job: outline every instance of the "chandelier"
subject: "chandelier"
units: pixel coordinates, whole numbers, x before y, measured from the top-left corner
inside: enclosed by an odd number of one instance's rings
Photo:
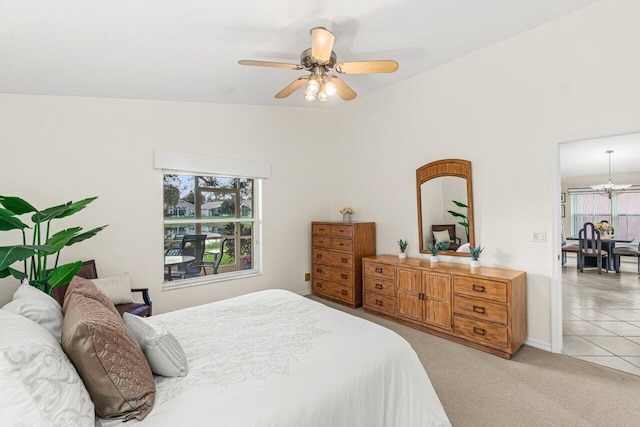
[[[633,185],[616,185],[612,183],[611,172],[611,154],[615,151],[611,150],[606,151],[609,157],[609,166],[608,183],[599,185],[591,186],[591,188],[602,195],[607,197],[610,199],[621,194],[631,187]]]

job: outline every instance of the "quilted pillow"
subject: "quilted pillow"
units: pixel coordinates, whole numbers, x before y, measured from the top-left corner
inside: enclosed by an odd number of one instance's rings
[[[157,325],[155,325],[143,318],[129,313],[124,313],[123,318],[124,322],[140,345],[145,355],[153,373],[167,377],[185,376],[188,372],[187,358],[178,340],[167,330]]]
[[[155,398],[155,386],[149,365],[139,345],[124,324],[121,317],[95,298],[88,296],[90,290],[101,293],[92,283],[93,288],[84,286],[77,286],[82,292],[75,291],[67,292],[64,303],[65,316],[62,331],[62,347],[76,367],[87,388],[95,406],[96,413],[102,418],[130,420],[134,417],[141,421],[151,411]]]
[[[105,306],[108,310],[117,315],[120,316],[114,305],[104,292],[102,291],[94,284],[92,280],[86,279],[78,276],[74,276],[69,285],[65,294],[65,297],[62,309],[65,314],[67,309],[66,307],[68,298],[71,294],[77,294],[94,300]]]
[[[28,282],[24,282],[18,288],[13,296],[13,300],[5,305],[3,309],[23,316],[41,325],[55,337],[60,342],[61,331],[63,320],[63,315],[60,306],[57,301],[45,293],[28,284]]]
[[[40,325],[24,317],[5,310],[0,310],[0,375],[2,385],[0,389],[0,401],[2,405],[0,412],[0,426],[93,426],[95,418],[94,408],[89,395],[78,374],[55,338]]]
[[[436,242],[436,243],[445,242],[450,242],[451,240],[450,235],[448,230],[444,230],[440,231],[433,231],[434,238]]]
[[[129,274],[126,273],[121,275],[112,277],[96,279],[91,279],[91,281],[97,285],[107,296],[114,304],[128,304],[133,302],[133,298],[130,285]]]

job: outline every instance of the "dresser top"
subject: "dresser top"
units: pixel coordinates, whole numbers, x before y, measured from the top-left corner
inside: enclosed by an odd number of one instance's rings
[[[347,222],[343,221],[312,221],[312,225],[315,224],[326,224],[341,225],[362,224],[374,224],[374,222],[362,221],[351,221]]]
[[[440,261],[432,264],[428,259],[408,258],[401,259],[396,255],[376,255],[363,258],[363,261],[367,260],[371,260],[383,263],[396,265],[398,266],[417,267],[435,272],[455,274],[461,274],[473,277],[512,280],[519,276],[527,273],[522,271],[488,267],[481,267],[471,268],[469,265],[461,263],[453,263]]]

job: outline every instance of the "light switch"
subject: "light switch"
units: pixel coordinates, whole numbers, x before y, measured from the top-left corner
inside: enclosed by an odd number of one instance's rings
[[[534,231],[532,237],[533,242],[537,242],[541,243],[546,242],[546,232],[542,231]]]

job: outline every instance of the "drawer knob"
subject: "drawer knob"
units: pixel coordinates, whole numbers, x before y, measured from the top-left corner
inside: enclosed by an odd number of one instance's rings
[[[343,290],[341,291],[342,295],[347,295],[348,294],[347,290]]]
[[[348,277],[348,275],[347,274],[343,274],[340,276],[344,279],[347,279]]]
[[[345,231],[341,229],[337,230],[341,233],[342,233]]]
[[[475,312],[477,313],[484,314],[485,312],[485,308],[483,307],[474,305],[472,309],[474,313]]]
[[[485,335],[485,329],[473,326],[473,333],[480,335]]]
[[[318,254],[317,253],[316,258],[322,258],[322,254]]]
[[[348,261],[348,259],[347,258],[343,258],[340,260],[344,263],[347,263]]]
[[[379,268],[375,268],[375,272],[378,273],[382,273],[383,271],[383,269],[378,267]]]
[[[323,284],[321,283],[317,283],[317,287],[322,288]]]
[[[320,268],[318,268],[315,270],[319,273],[322,273],[324,271]]]
[[[376,289],[382,289],[383,287],[383,285],[378,283],[376,283],[375,286]]]
[[[344,243],[339,243],[339,246],[344,246]]]
[[[473,284],[472,289],[473,291],[480,292],[485,292],[485,287],[481,285],[477,284]]]
[[[383,306],[383,301],[381,300],[376,299],[376,305]]]

